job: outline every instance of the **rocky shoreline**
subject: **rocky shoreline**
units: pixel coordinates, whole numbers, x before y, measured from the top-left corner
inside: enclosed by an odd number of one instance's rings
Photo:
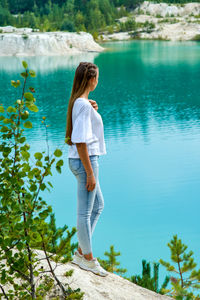
[[[124,23],[128,21],[135,21],[138,25],[138,29],[124,32],[115,32],[116,27],[114,28],[114,32],[109,34],[108,32],[102,33],[101,38],[101,42],[108,41],[120,40],[143,39],[164,40],[177,41],[200,40],[200,3],[188,3],[183,5],[177,4],[170,5],[165,3],[153,3],[148,1],[144,1],[141,5],[131,12],[129,16],[118,19],[118,23]]]
[[[139,7],[129,13],[128,17],[123,17],[117,20],[117,25],[113,25],[112,32],[106,31],[100,33],[96,42],[90,33],[82,31],[78,33],[74,32],[47,32],[43,33],[31,28],[17,28],[10,26],[0,27],[0,56],[46,56],[59,55],[78,54],[91,52],[96,53],[107,50],[98,43],[102,43],[109,41],[119,41],[137,39],[177,41],[200,41],[200,3],[174,4],[172,5],[164,3],[153,3],[145,0]],[[124,31],[119,31],[120,24],[130,22],[135,26],[134,30]]]
[[[88,52],[99,52],[104,51],[104,48],[99,45],[94,41],[93,37],[90,33],[82,32],[78,33],[74,32],[47,32],[43,33],[39,32],[33,32],[31,28],[17,28],[10,26],[0,27],[0,56],[33,56],[46,55],[44,56],[55,55],[78,54]]]

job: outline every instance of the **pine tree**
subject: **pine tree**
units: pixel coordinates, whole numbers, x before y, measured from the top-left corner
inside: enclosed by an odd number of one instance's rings
[[[0,0],[0,6],[3,8],[8,10],[9,8],[9,4],[7,0]]]
[[[174,235],[172,240],[167,244],[170,249],[171,253],[171,260],[176,266],[161,259],[160,258],[160,263],[165,266],[167,270],[176,274],[176,277],[171,277],[172,290],[167,290],[164,292],[169,292],[170,296],[174,296],[178,299],[183,300],[198,299],[200,299],[200,295],[196,296],[187,289],[191,288],[196,289],[200,289],[200,269],[197,271],[195,268],[197,264],[194,261],[193,255],[193,251],[185,252],[188,246],[182,243],[181,239],[177,239],[177,235]]]
[[[121,263],[116,260],[116,256],[118,256],[122,253],[118,252],[115,252],[114,247],[112,244],[110,247],[110,252],[105,251],[104,255],[108,257],[108,259],[107,260],[103,260],[99,258],[98,259],[103,268],[104,268],[108,271],[113,273],[117,273],[122,274],[128,271],[127,270],[127,269],[120,268],[116,267],[120,265],[120,264]]]
[[[159,274],[159,263],[153,263],[154,272],[153,273],[153,277],[151,277],[151,271],[150,262],[147,263],[143,258],[142,263],[142,276],[138,275],[134,275],[129,278],[129,280],[136,284],[146,288],[150,290],[154,291],[157,293],[163,294],[162,290],[165,289],[170,279],[169,276],[166,276],[163,284],[162,285],[161,289],[160,290],[158,286]]]

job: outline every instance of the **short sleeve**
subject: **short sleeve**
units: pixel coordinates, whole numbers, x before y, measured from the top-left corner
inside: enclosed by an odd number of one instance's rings
[[[71,138],[72,143],[90,143],[93,139],[92,127],[91,116],[91,105],[83,105],[77,115],[73,123],[72,133]]]

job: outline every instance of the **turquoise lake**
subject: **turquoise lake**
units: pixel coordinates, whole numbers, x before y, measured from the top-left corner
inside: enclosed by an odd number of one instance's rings
[[[58,226],[68,225],[70,229],[76,225],[76,179],[69,169],[67,160],[68,146],[64,144],[67,106],[75,70],[80,61],[91,61],[99,66],[99,81],[95,91],[89,94],[89,99],[96,99],[104,124],[104,130],[107,154],[99,157],[99,178],[102,192],[104,196],[105,206],[95,229],[93,237],[93,254],[105,259],[104,252],[109,250],[110,245],[114,245],[116,251],[122,252],[118,258],[123,268],[127,268],[126,276],[141,274],[142,268],[142,259],[155,263],[161,258],[170,262],[170,251],[167,245],[175,233],[193,252],[196,262],[200,261],[199,251],[200,247],[200,226],[199,222],[200,206],[200,42],[139,41],[127,41],[125,42],[108,42],[101,45],[108,48],[106,52],[60,57],[0,57],[0,74],[1,104],[11,104],[20,97],[21,91],[14,89],[10,84],[10,80],[21,79],[19,74],[23,69],[20,62],[24,59],[28,62],[30,69],[36,70],[37,78],[31,78],[29,82],[36,90],[36,96],[39,112],[31,115],[33,122],[33,129],[28,132],[28,140],[31,145],[32,152],[46,150],[45,131],[41,122],[43,116],[47,117],[49,143],[51,152],[57,148],[62,148],[65,163],[60,174],[55,171],[51,181],[54,187],[53,191],[43,193],[45,199],[53,206]],[[167,272],[161,265],[159,284],[161,285]],[[77,242],[76,235],[72,241]]]

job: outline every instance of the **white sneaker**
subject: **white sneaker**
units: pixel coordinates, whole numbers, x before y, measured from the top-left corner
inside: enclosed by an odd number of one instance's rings
[[[75,251],[74,255],[73,255],[71,263],[73,263],[77,265],[79,265],[81,262],[83,255],[82,255],[77,251]]]
[[[102,276],[107,276],[108,274],[108,272],[100,266],[99,262],[98,262],[97,258],[93,258],[92,260],[87,260],[82,254],[82,258],[81,261],[79,265],[79,267],[85,270],[92,271],[94,274]]]

